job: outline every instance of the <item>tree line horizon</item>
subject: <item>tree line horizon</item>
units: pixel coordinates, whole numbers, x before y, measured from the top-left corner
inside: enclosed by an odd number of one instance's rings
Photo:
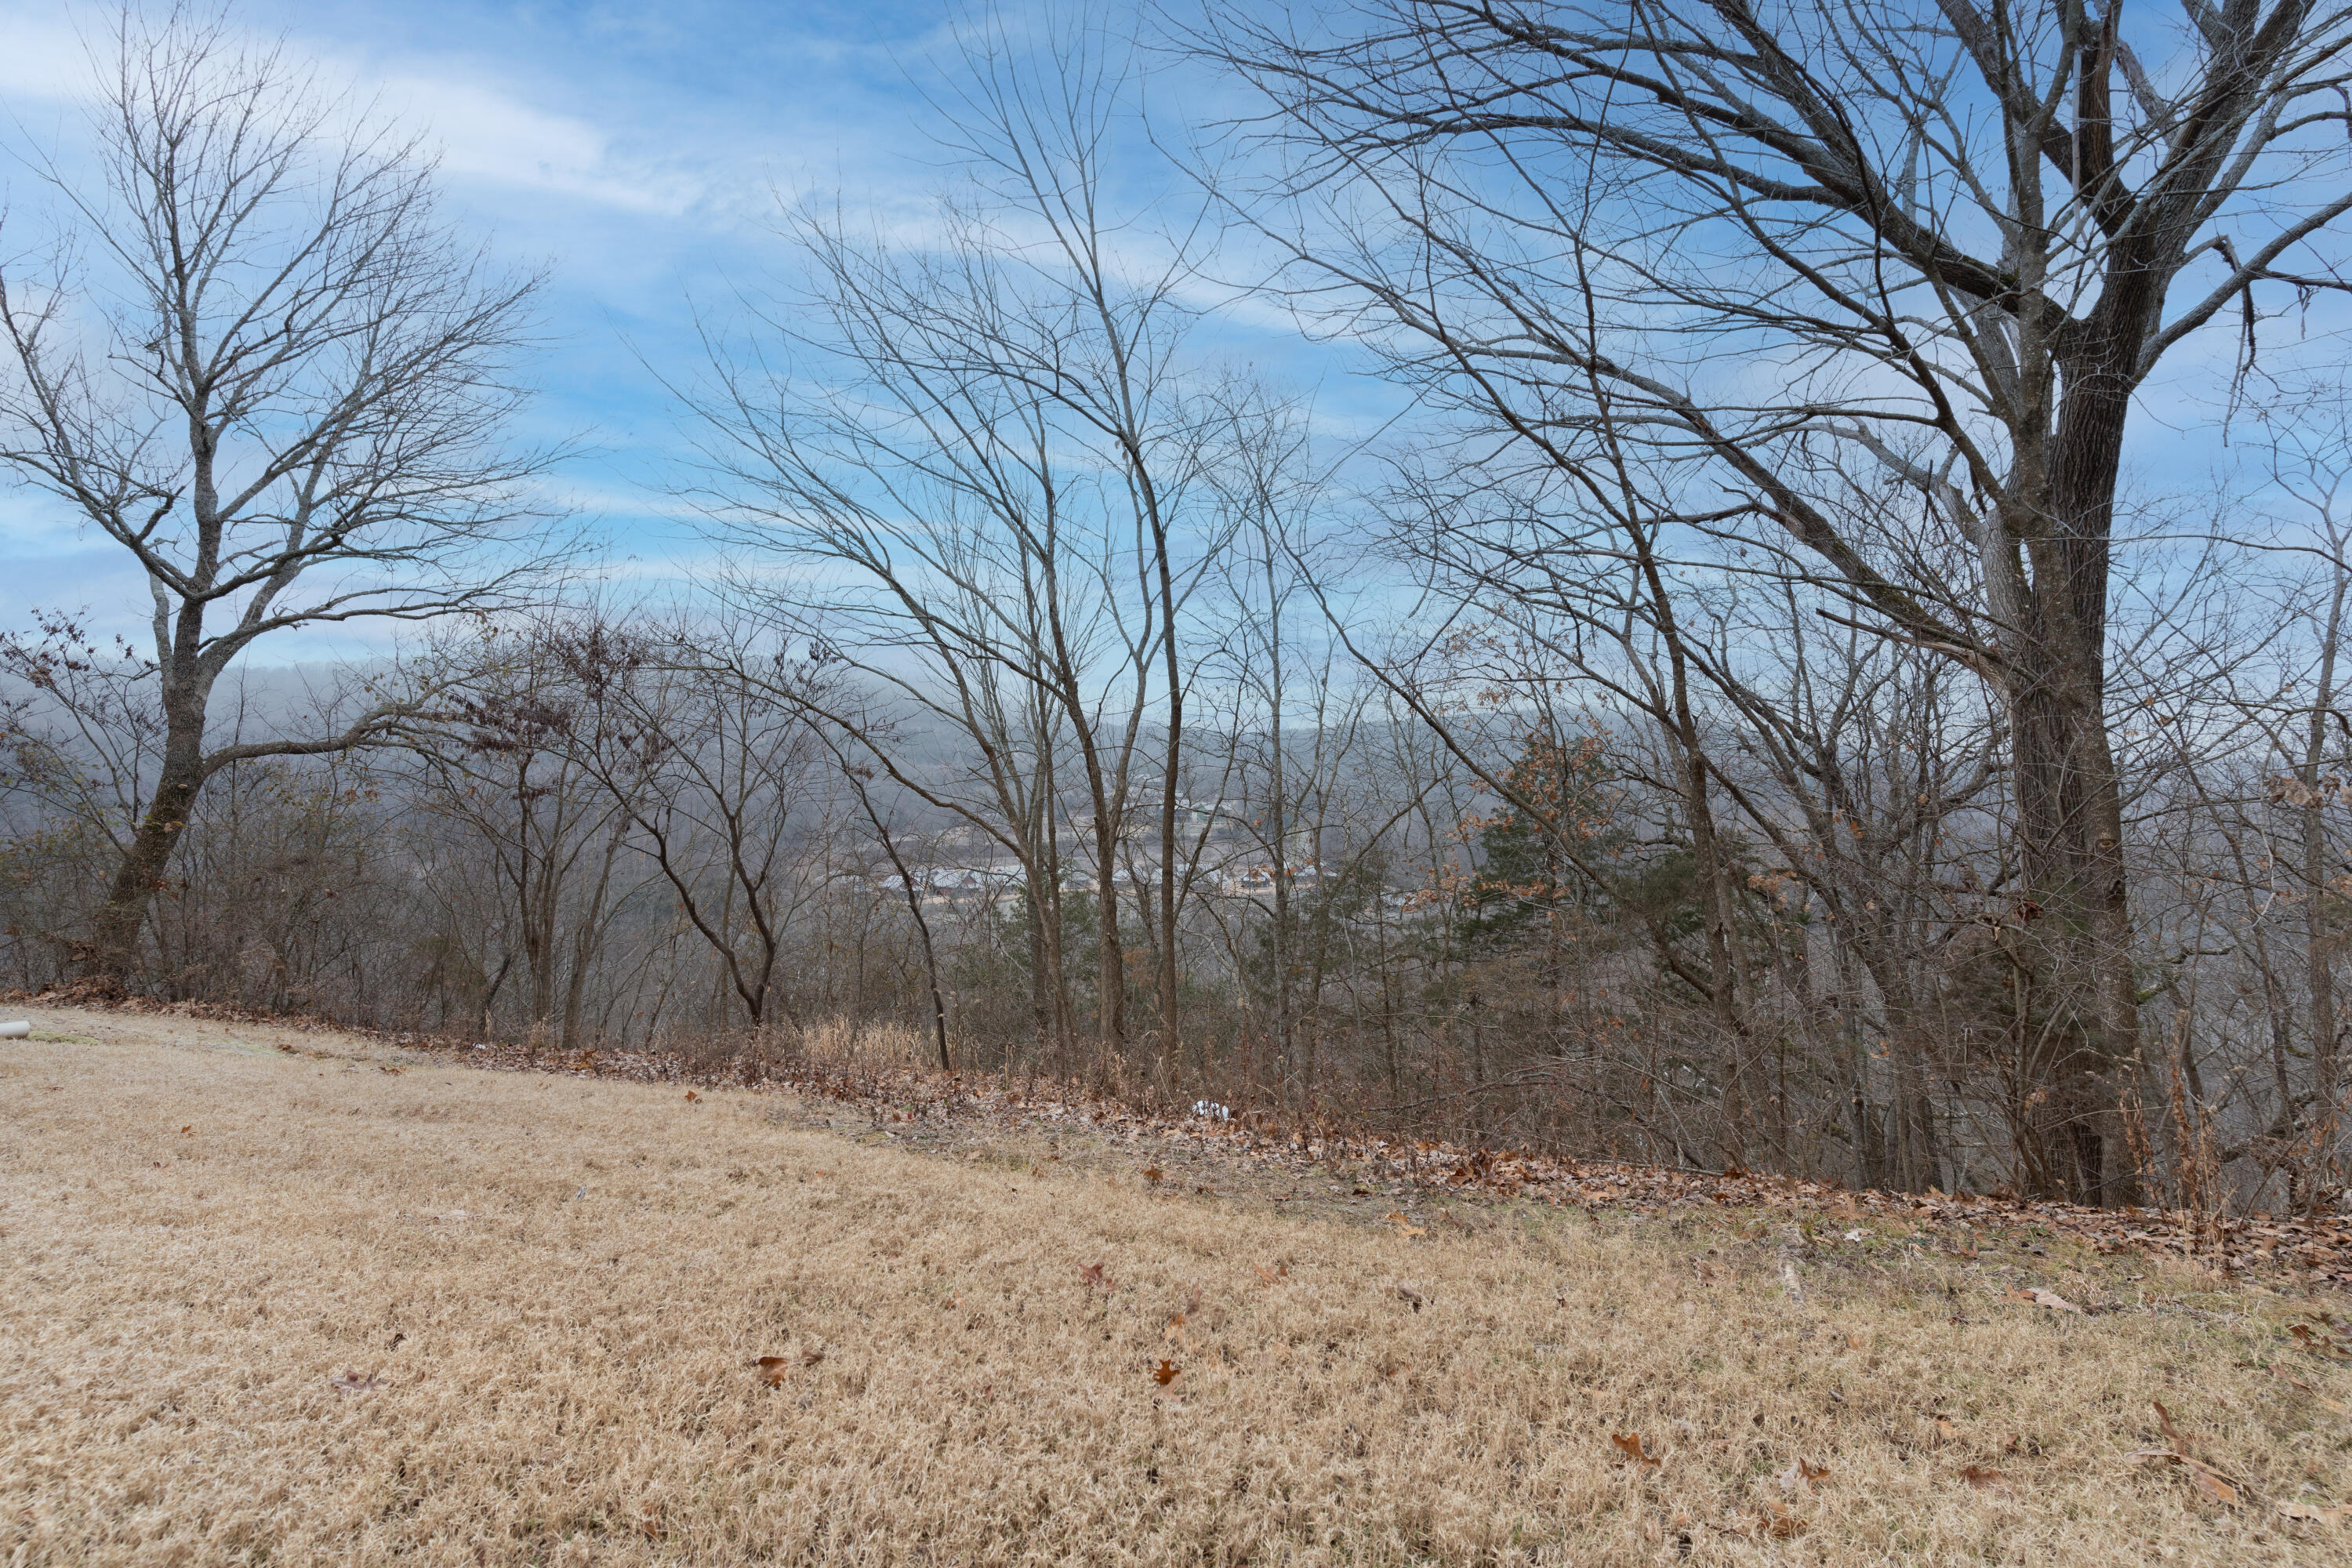
[[[714,562],[681,603],[583,580],[579,524],[543,499],[572,449],[524,438],[546,272],[512,269],[446,213],[419,137],[341,102],[285,45],[252,42],[226,9],[120,12],[77,155],[15,149],[42,200],[0,226],[0,468],[132,562],[152,594],[152,636],[107,641],[57,610],[0,627],[0,952],[8,984],[200,999],[564,1050],[644,1043],[750,1062],[855,1039],[943,1069],[1032,1074],[1345,1126],[1915,1189],[1968,1187],[2095,1204],[2333,1213],[2347,1200],[2340,970],[2352,918],[2352,725],[2340,693],[2352,442],[2338,311],[2352,181],[2352,12],[2299,0],[1979,6],[1975,0],[1365,0],[1310,12],[1209,0],[1135,17],[961,17],[929,132],[953,185],[918,232],[886,233],[820,202],[778,208],[779,288],[703,324],[707,364],[667,390],[694,450],[678,481]],[[1220,324],[1268,310],[1385,377],[1411,414],[1371,437],[1333,441],[1307,397],[1228,353]],[[397,625],[401,653],[299,695],[254,701],[241,674],[299,630]],[[1131,163],[1153,72],[1209,72],[1241,112],[1144,128],[1171,194],[1139,200]],[[2200,489],[2147,462],[2165,416],[2227,426],[2231,466]]]

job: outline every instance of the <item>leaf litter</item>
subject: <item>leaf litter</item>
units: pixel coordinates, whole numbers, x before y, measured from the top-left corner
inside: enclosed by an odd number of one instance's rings
[[[352,1037],[487,1070],[752,1089],[861,1107],[877,1119],[1066,1133],[1080,1128],[1128,1139],[1151,1135],[1207,1160],[1298,1173],[1348,1161],[1402,1187],[1645,1214],[1721,1207],[1835,1211],[1851,1219],[1871,1217],[1949,1231],[1961,1255],[1974,1251],[1982,1228],[2005,1224],[2071,1237],[2102,1254],[2161,1256],[2200,1262],[2234,1276],[2291,1270],[2316,1283],[2352,1288],[2352,1215],[2217,1217],[2129,1205],[2113,1209],[1965,1192],[1895,1193],[1738,1170],[1713,1173],[1473,1146],[1440,1140],[1332,1132],[1322,1126],[1295,1127],[1255,1111],[1210,1118],[1142,1107],[1066,1085],[1003,1083],[928,1069],[734,1062],[698,1066],[674,1053],[601,1048],[556,1051],[404,1032],[371,1030],[198,1003],[96,999],[78,994],[51,998],[59,1005],[255,1025]],[[2352,1360],[2352,1346],[2314,1352]]]

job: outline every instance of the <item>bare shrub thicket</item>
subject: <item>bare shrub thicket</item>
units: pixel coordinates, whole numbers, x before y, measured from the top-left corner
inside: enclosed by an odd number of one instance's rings
[[[696,487],[735,570],[692,604],[570,600],[467,619],[341,684],[215,670],[197,734],[207,773],[173,824],[129,973],[156,993],[572,1051],[650,1043],[747,1064],[827,1061],[866,1038],[953,1070],[1054,1075],[1226,1112],[1684,1163],[2199,1208],[2337,1205],[2346,1196],[2341,977],[2352,897],[2352,725],[2344,716],[2348,449],[2327,353],[2286,353],[2271,321],[2290,300],[2325,333],[2346,179],[2337,15],[2290,5],[2200,7],[2174,32],[2086,5],[1546,5],[1387,0],[1288,30],[1262,8],[1219,17],[1187,42],[1264,103],[1181,208],[1121,164],[1134,59],[1082,26],[1034,48],[975,28],[940,148],[960,180],[928,231],[870,237],[824,213],[787,215],[790,285],[718,350],[684,410],[706,448]],[[102,928],[189,738],[169,661],[49,616],[5,641],[6,981],[34,988],[126,973]],[[1416,418],[1342,464],[1312,410],[1239,370],[1218,346],[1232,229],[1282,265],[1255,295],[1361,347],[1415,395]],[[2171,414],[2231,426],[2218,483],[2126,464],[2160,364]]]

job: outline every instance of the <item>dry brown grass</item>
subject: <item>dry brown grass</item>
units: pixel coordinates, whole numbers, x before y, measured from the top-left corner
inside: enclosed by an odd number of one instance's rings
[[[285,1036],[323,1058],[282,1055],[261,1028],[46,1014],[40,1024],[78,1037],[0,1046],[0,1563],[2271,1563],[2344,1561],[2352,1525],[2284,1521],[2276,1505],[2344,1500],[2352,1378],[2283,1336],[2300,1300],[2066,1257],[1967,1263],[1911,1247],[1884,1225],[1855,1245],[1806,1248],[1782,1216],[1723,1214],[1643,1223],[1505,1205],[1409,1231],[1170,1191],[1110,1161],[1051,1163],[1016,1142],[954,1159],[788,1123],[775,1097],[415,1065],[394,1075],[361,1043]],[[2161,1447],[2150,1399],[2248,1496],[2228,1507],[2132,1451]],[[2090,1317],[2024,1306],[2001,1291],[2026,1282],[2117,1305]],[[1660,1463],[1631,1460],[1611,1437],[1638,1432]],[[1796,1458],[1829,1473],[1782,1489]],[[777,1387],[751,1363],[785,1357]]]

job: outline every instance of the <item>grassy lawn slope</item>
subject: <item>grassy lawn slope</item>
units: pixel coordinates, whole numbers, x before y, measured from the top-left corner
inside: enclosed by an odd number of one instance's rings
[[[1811,1237],[1790,1214],[1722,1209],[1643,1217],[1528,1204],[1319,1209],[1144,1175],[1150,1146],[1060,1151],[1023,1134],[925,1152],[875,1130],[829,1129],[778,1095],[465,1069],[344,1038],[46,1013],[34,1041],[0,1043],[0,1563],[2275,1563],[2352,1561],[2352,1381],[2336,1352],[2342,1300],[2014,1236],[1966,1257],[1880,1215]]]

